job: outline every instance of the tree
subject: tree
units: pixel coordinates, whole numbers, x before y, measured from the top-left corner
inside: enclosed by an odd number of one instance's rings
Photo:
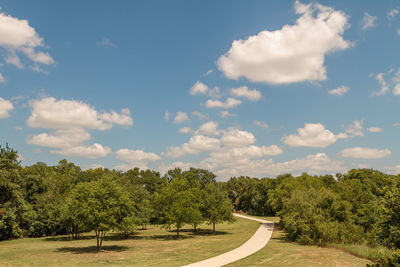
[[[170,228],[172,224],[176,227],[177,237],[178,239],[180,230],[185,224],[191,224],[200,220],[202,216],[200,210],[200,201],[198,198],[200,189],[195,187],[189,187],[187,180],[181,177],[177,177],[170,182],[161,192],[156,194],[155,199],[156,209],[160,217],[161,222],[164,224],[166,228]]]
[[[13,238],[17,238],[27,233],[34,217],[34,213],[30,204],[25,200],[20,186],[23,182],[23,178],[20,171],[21,170],[20,163],[18,159],[18,153],[6,144],[6,148],[0,147],[0,240]]]
[[[217,184],[208,184],[205,186],[204,203],[204,209],[203,213],[204,218],[208,223],[213,225],[213,232],[215,235],[215,224],[220,223],[227,221],[232,223],[234,219],[232,214],[233,208],[231,202],[228,197],[227,192],[223,190],[221,186]]]
[[[103,240],[107,232],[112,229],[116,229],[123,221],[123,219],[132,215],[131,204],[128,193],[123,191],[121,186],[118,185],[117,182],[108,177],[104,177],[96,181],[80,183],[72,190],[66,204],[67,209],[70,213],[73,221],[79,228],[87,230],[94,230],[97,238],[97,251],[101,250]]]

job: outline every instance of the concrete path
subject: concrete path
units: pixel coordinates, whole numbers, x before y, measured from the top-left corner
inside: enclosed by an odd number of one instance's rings
[[[222,266],[246,257],[256,252],[261,249],[267,244],[271,237],[275,223],[271,222],[238,214],[234,214],[234,216],[241,218],[257,221],[263,223],[249,240],[241,246],[235,249],[215,257],[211,258],[195,263],[184,266],[185,267],[213,267]]]

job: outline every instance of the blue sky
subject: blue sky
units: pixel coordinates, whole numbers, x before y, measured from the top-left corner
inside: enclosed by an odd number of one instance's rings
[[[306,171],[312,174],[337,173],[360,167],[373,168],[392,173],[400,172],[400,142],[396,142],[400,131],[399,105],[400,101],[400,1],[315,1],[311,2],[281,1],[72,1],[1,1],[0,28],[0,143],[7,142],[20,153],[24,166],[40,161],[55,165],[63,157],[85,168],[101,166],[125,170],[136,166],[163,171],[174,167],[187,168],[191,166],[210,169],[222,180],[239,175],[262,177],[288,172],[296,174]]]

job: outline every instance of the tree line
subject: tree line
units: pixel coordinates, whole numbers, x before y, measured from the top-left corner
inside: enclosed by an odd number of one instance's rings
[[[176,169],[171,170],[162,177],[159,172],[135,168],[125,172],[100,168],[84,170],[72,163],[62,160],[55,166],[48,166],[44,163],[39,162],[31,166],[21,167],[17,152],[8,146],[0,148],[0,240],[24,237],[36,237],[50,235],[68,234],[71,238],[78,239],[80,235],[85,232],[94,231],[97,238],[97,249],[100,250],[105,236],[110,230],[119,231],[127,237],[133,233],[137,227],[145,228],[149,224],[158,224],[168,229],[175,228],[178,238],[181,228],[186,224],[192,225],[195,232],[198,225],[202,223],[212,224],[215,234],[215,224],[223,222],[233,222],[233,207],[223,184],[216,182],[216,177],[213,173],[206,170],[193,168],[187,171]]]
[[[55,166],[48,166],[44,163],[39,162],[31,166],[22,167],[18,161],[18,153],[7,146],[0,148],[0,240],[29,236],[39,236],[65,234],[77,239],[82,232],[95,231],[99,250],[106,233],[111,230],[119,231],[128,237],[139,227],[145,228],[148,224],[158,224],[168,229],[174,228],[178,237],[181,229],[184,225],[191,225],[195,231],[198,225],[204,222],[213,225],[214,232],[216,223],[233,221],[232,210],[242,211],[251,215],[279,216],[281,220],[280,226],[285,230],[289,239],[303,244],[324,245],[336,243],[367,245],[371,247],[383,246],[389,250],[390,254],[378,255],[376,260],[384,264],[391,265],[400,264],[400,176],[387,174],[371,169],[353,169],[344,174],[312,176],[305,173],[299,176],[285,174],[272,178],[232,177],[226,182],[217,182],[214,174],[208,170],[191,168],[187,172],[177,168],[170,170],[162,176],[157,171],[133,169],[123,172],[101,168],[84,170],[72,163],[62,160]]]
[[[385,266],[400,266],[400,176],[387,174],[371,169],[353,169],[344,174],[313,176],[304,173],[296,178],[290,174],[280,175],[273,179],[269,178],[259,179],[248,177],[233,177],[225,184],[235,209],[256,215],[274,215],[280,217],[280,225],[286,232],[289,239],[303,244],[324,246],[331,244],[357,244],[372,247],[385,246],[389,252],[374,256],[374,260]]]

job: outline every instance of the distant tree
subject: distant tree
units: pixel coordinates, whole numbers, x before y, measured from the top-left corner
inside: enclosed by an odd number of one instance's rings
[[[213,232],[215,235],[215,224],[225,222],[233,222],[234,220],[232,210],[233,212],[233,206],[230,201],[228,197],[227,193],[220,185],[216,184],[210,184],[206,185],[204,195],[204,208],[203,213],[204,218],[208,223],[213,225]]]
[[[132,215],[131,205],[128,193],[124,191],[120,185],[108,177],[104,177],[99,180],[90,182],[80,183],[71,191],[70,195],[67,199],[67,208],[71,215],[73,213],[72,220],[82,229],[91,230],[95,231],[97,242],[97,251],[101,250],[102,243],[106,233],[112,229],[116,229],[123,222],[124,218],[129,217]]]

